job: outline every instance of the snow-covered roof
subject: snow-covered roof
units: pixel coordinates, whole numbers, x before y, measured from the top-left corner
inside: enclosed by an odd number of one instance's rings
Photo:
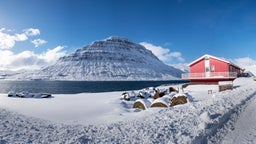
[[[188,64],[188,66],[190,66],[202,59],[207,58],[205,57],[213,58],[218,60],[232,65],[240,69],[243,69],[233,63],[224,59],[219,58],[208,54],[206,54],[197,59]]]

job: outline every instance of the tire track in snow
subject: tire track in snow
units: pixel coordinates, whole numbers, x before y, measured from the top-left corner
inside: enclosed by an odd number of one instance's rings
[[[241,144],[246,143],[256,143],[256,124],[255,126],[256,118],[256,95],[254,95],[253,99],[246,106],[242,111],[237,120],[234,126],[234,130],[227,134],[221,143],[226,144],[233,143],[231,144],[237,143]]]
[[[237,143],[236,141],[230,142],[225,140],[226,135],[227,135],[235,129],[235,126],[239,119],[239,118],[243,116],[244,111],[246,111],[248,106],[255,104],[256,100],[256,91],[254,91],[254,92],[239,104],[234,107],[234,108],[229,110],[229,112],[222,116],[221,121],[223,122],[221,122],[214,127],[216,128],[212,128],[208,134],[204,137],[208,137],[207,143],[228,143],[232,144]],[[249,119],[248,116],[247,119]],[[254,106],[255,107],[256,109],[256,106]],[[240,142],[239,144],[241,144]]]

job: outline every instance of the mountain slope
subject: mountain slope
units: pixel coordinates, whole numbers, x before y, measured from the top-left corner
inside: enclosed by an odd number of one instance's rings
[[[157,58],[152,52],[148,50],[144,47],[138,44],[134,43],[127,39],[118,37],[110,37],[102,41],[98,41],[94,42],[90,45],[84,47],[75,51],[75,52],[68,56],[61,57],[54,65],[47,67],[42,70],[37,74],[47,79],[56,80],[167,80],[179,78],[181,74],[181,70],[176,69],[172,67],[166,65]]]

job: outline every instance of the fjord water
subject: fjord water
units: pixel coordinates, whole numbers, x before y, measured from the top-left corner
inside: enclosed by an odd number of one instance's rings
[[[102,92],[121,91],[136,90],[149,87],[155,87],[161,85],[178,84],[187,83],[188,81],[177,80],[173,80],[171,81],[0,81],[0,93],[7,93],[10,91],[15,91],[17,92],[26,91],[34,93],[42,92],[56,94],[72,94],[90,92]]]

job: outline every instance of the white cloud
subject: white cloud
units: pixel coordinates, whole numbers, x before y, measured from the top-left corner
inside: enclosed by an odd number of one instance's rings
[[[36,40],[32,40],[31,43],[32,43],[36,46],[34,47],[39,47],[39,46],[44,44],[48,42],[47,41],[40,39],[34,39]]]
[[[21,34],[15,34],[14,38],[15,38],[16,41],[24,41],[28,39],[28,37],[23,33]]]
[[[23,30],[23,33],[10,34],[11,31],[9,30],[4,29],[6,28],[1,28],[0,31],[0,49],[10,49],[14,47],[17,41],[24,41],[28,40],[28,37],[33,36],[39,35],[40,33],[39,29],[30,28],[28,29]],[[43,41],[39,41],[38,43],[40,46],[40,42],[41,42]]]
[[[7,29],[5,28],[1,28],[0,31],[1,32]]]
[[[180,52],[171,52],[168,48],[164,48],[160,46],[156,46],[150,43],[146,42],[141,42],[140,44],[142,45],[149,50],[151,50],[153,54],[157,56],[159,59],[165,63],[171,63],[175,62],[177,63],[181,63],[185,61]]]
[[[240,67],[247,66],[256,65],[256,60],[254,60],[249,57],[245,57],[243,58],[238,58],[233,60],[237,65],[242,66]]]
[[[44,66],[50,65],[54,63],[58,58],[63,56],[67,54],[66,53],[63,49],[65,47],[61,46],[55,47],[57,48],[47,50],[46,52],[41,54],[37,54],[32,51],[24,51],[20,53],[16,54],[9,50],[0,50],[0,70],[13,70],[30,69],[28,70],[38,69]]]
[[[33,36],[40,35],[40,30],[38,29],[31,28],[23,30],[26,35],[29,36]]]
[[[64,50],[63,52],[63,46],[57,46],[56,48],[50,49],[49,48],[46,52],[39,54],[34,53],[36,52],[30,51],[24,51],[15,55],[10,49],[14,47],[16,43],[17,42],[21,41],[25,41],[29,39],[29,37],[33,36],[40,35],[40,33],[39,29],[30,28],[28,29],[23,30],[22,33],[16,33],[12,30],[8,30],[4,28],[0,28],[0,70],[13,70],[28,69],[32,70],[33,69],[38,69],[44,66],[50,65],[54,63],[58,58],[63,56],[67,54]],[[37,47],[43,44],[47,43],[47,41],[40,39],[36,39],[31,41],[35,46],[36,47]]]
[[[171,46],[173,44],[169,42],[165,42],[164,45],[165,46]]]
[[[187,63],[179,63],[177,64],[170,64],[170,66],[172,66],[183,71],[184,72],[189,72],[189,68]]]
[[[57,46],[57,47],[53,49],[47,50],[47,52],[40,55],[39,57],[43,59],[49,64],[53,64],[55,62],[61,57],[66,55],[66,51],[63,51],[64,46]]]
[[[245,71],[249,71],[253,73],[255,76],[256,74],[256,60],[253,59],[249,57],[245,57],[243,58],[239,58],[232,60],[231,61],[235,64],[239,66],[240,66],[240,67],[245,69]]]
[[[28,39],[27,35],[23,34],[25,33],[11,35],[11,34],[6,33],[4,28],[1,28],[0,31],[0,49],[9,49],[13,47],[14,47],[14,46],[17,40],[18,41],[26,41]]]
[[[5,66],[5,65],[9,65],[10,64],[12,60],[13,52],[12,52],[8,50],[0,50],[0,66],[1,68]]]

